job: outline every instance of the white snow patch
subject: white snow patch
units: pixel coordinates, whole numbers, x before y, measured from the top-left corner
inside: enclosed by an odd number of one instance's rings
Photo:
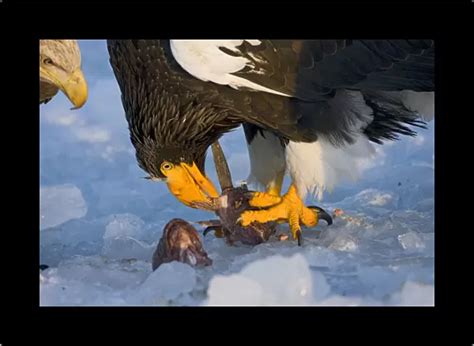
[[[152,305],[174,300],[183,294],[190,293],[196,284],[196,279],[195,270],[190,266],[186,264],[178,262],[169,262],[161,265],[158,269],[151,273],[144,283],[139,287],[136,299],[136,302],[140,304],[147,304]]]
[[[261,305],[264,300],[264,292],[262,286],[257,282],[244,276],[240,275],[223,276],[217,275],[212,280],[208,291],[209,299],[207,305],[241,306],[250,306]]]
[[[244,303],[248,305],[303,305],[307,304],[311,301],[312,293],[312,279],[308,264],[305,258],[302,255],[298,254],[288,258],[281,256],[274,256],[261,260],[256,261],[245,267],[239,274],[234,274],[229,277],[217,276],[210,281],[208,293],[209,297],[208,305],[240,305]],[[235,283],[242,283],[245,288],[242,292],[240,286]]]

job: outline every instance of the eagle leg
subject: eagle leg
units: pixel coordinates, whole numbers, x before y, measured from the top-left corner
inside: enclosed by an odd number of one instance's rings
[[[262,223],[273,221],[288,221],[292,235],[294,239],[298,239],[301,244],[301,224],[307,227],[313,227],[317,224],[319,219],[317,210],[308,208],[304,204],[298,194],[295,186],[291,185],[286,194],[281,197],[281,202],[264,210],[247,211],[243,212],[238,220],[243,226],[248,226],[254,221]],[[264,193],[258,193],[263,196]]]
[[[281,171],[276,174],[275,179],[270,182],[267,186],[267,192],[251,192],[251,195],[249,201],[250,206],[260,208],[265,208],[276,205],[282,201],[281,193],[281,189],[285,172]]]
[[[251,196],[251,198],[249,201],[250,206],[254,207],[263,208],[269,207],[278,204],[282,201],[282,197],[270,193],[264,192],[250,192]]]

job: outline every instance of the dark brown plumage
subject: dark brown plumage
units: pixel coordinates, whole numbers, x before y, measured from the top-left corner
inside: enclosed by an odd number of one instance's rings
[[[177,199],[189,206],[206,205],[219,196],[217,190],[205,175],[204,166],[206,149],[223,134],[241,124],[245,127],[251,163],[251,178],[268,190],[258,201],[252,199],[251,204],[258,207],[267,206],[269,210],[243,211],[238,222],[244,227],[256,222],[288,221],[294,238],[301,234],[300,224],[310,228],[317,225],[319,211],[304,206],[303,200],[308,192],[317,193],[320,198],[324,190],[333,188],[338,181],[358,178],[357,159],[370,157],[374,151],[368,140],[379,143],[386,139],[397,139],[399,135],[416,135],[409,125],[422,126],[421,114],[434,112],[419,108],[410,93],[424,92],[433,100],[434,82],[434,42],[429,40],[115,40],[109,40],[108,45],[111,64],[122,93],[122,100],[138,162],[153,180],[162,179]],[[285,171],[291,176],[292,182],[286,194],[280,195]],[[259,130],[263,138],[254,140]]]
[[[136,156],[140,167],[155,177],[164,178],[159,166],[163,160],[174,162],[196,163],[203,173],[206,149],[224,133],[240,125],[239,119],[231,116],[231,108],[220,101],[220,95],[214,88],[204,89],[200,82],[185,74],[176,63],[167,58],[165,51],[159,41],[109,40],[108,47],[111,58],[111,63],[122,93],[122,100],[129,127],[131,140],[136,150]]]
[[[357,113],[337,112],[330,103],[338,89],[360,90],[368,102],[383,109],[385,100],[382,95],[368,91],[390,91],[408,89],[416,91],[434,91],[433,65],[433,41],[426,40],[263,40],[261,45],[253,46],[245,42],[239,47],[240,55],[250,59],[261,73],[257,73],[248,68],[236,72],[235,75],[291,96],[283,97],[270,93],[249,91],[243,88],[237,91],[227,86],[203,81],[192,76],[182,69],[172,56],[169,40],[108,40],[108,47],[111,64],[122,93],[122,100],[130,130],[131,140],[136,149],[136,154],[139,165],[153,176],[164,178],[158,167],[163,160],[175,162],[195,162],[203,172],[205,153],[208,147],[224,133],[243,123],[273,131],[284,140],[313,142],[322,135],[336,145],[351,142],[353,137],[351,125],[363,116]],[[385,138],[394,139],[399,134],[414,134],[405,124],[423,125],[415,120],[417,115],[404,109],[400,102],[393,105],[389,114],[375,110],[373,122],[367,126],[366,133],[375,143]],[[221,49],[230,55],[237,53]]]

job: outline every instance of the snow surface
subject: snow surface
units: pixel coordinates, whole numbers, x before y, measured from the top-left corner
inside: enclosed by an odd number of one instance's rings
[[[83,58],[83,68],[90,87],[89,101],[82,109],[73,111],[66,98],[61,93],[41,109],[41,152],[40,179],[41,187],[40,262],[51,267],[40,273],[40,305],[327,305],[331,306],[390,305],[434,305],[434,121],[415,138],[407,138],[377,147],[378,158],[371,162],[363,178],[356,183],[340,186],[318,203],[308,199],[308,203],[316,204],[331,212],[340,207],[344,213],[328,228],[323,220],[317,227],[303,231],[304,245],[298,248],[293,240],[282,241],[272,238],[269,242],[254,247],[242,246],[230,247],[209,233],[204,239],[204,247],[214,262],[213,266],[198,270],[179,262],[166,263],[152,273],[151,257],[166,223],[175,216],[194,221],[214,218],[212,214],[182,206],[168,191],[164,184],[142,179],[146,174],[137,166],[120,100],[119,90],[111,70],[104,41],[80,41]],[[245,179],[249,171],[248,156],[242,129],[238,129],[221,139],[235,183]],[[212,159],[209,155],[206,167],[210,177],[217,183]],[[288,227],[282,224],[277,234],[288,233]]]

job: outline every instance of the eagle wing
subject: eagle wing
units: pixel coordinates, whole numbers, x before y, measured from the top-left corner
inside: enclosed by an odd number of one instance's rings
[[[366,91],[434,91],[434,42],[430,40],[255,40],[199,41],[171,40],[170,44],[173,57],[186,72],[202,81],[211,82],[240,90],[244,93],[223,93],[240,103],[240,109],[249,122],[274,130],[281,135],[293,140],[310,141],[316,140],[319,135],[324,135],[333,142],[350,142],[351,125],[357,120],[368,124],[369,119],[356,112],[336,112],[337,108],[330,104],[338,89]],[[251,97],[252,93],[260,93],[259,97]]]
[[[171,46],[175,59],[190,74],[202,80],[257,91],[264,91],[284,96],[292,97],[305,101],[319,101],[332,95],[335,89],[341,88],[358,89],[376,89],[389,91],[404,90],[424,91],[433,90],[434,86],[432,75],[434,66],[433,41],[429,40],[259,40],[195,41],[171,40]]]

